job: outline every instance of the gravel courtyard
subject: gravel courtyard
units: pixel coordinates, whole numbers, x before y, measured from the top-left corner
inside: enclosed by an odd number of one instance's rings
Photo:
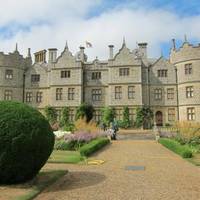
[[[40,200],[162,200],[196,200],[200,199],[200,168],[197,167],[186,161],[154,141],[150,140],[119,140],[106,147],[105,149],[94,156],[95,159],[101,159],[107,161],[102,165],[96,166],[56,164],[47,164],[44,168],[68,169],[69,173],[46,190],[35,199]],[[136,167],[136,170],[132,170],[130,166],[141,166],[141,168]]]

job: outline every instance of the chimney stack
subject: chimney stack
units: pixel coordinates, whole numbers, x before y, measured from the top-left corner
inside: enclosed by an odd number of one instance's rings
[[[176,44],[175,39],[172,39],[173,49],[174,50],[176,50]]]
[[[31,48],[28,48],[28,52],[27,57],[30,58],[31,56]]]
[[[110,45],[108,46],[109,48],[109,60],[112,60],[113,59],[114,51],[114,45]]]
[[[55,48],[51,48],[47,50],[49,50],[49,56],[48,63],[52,63],[56,62],[57,56],[57,49]]]
[[[37,52],[33,55],[35,55],[35,63],[42,62],[42,63],[46,63],[46,50],[42,50],[38,52]]]
[[[85,61],[85,54],[84,53],[85,47],[81,46],[80,47],[80,59],[81,61]]]
[[[147,47],[148,43],[138,43],[139,50],[142,55],[141,57],[146,58],[147,58]]]

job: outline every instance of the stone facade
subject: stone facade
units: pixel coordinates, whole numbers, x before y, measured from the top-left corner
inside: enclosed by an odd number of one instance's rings
[[[185,41],[180,49],[176,49],[175,44],[171,50],[169,60],[162,57],[155,59],[148,58],[147,53],[147,43],[139,43],[137,49],[131,51],[127,46],[124,40],[121,48],[114,56],[114,46],[109,44],[109,58],[105,61],[101,61],[96,58],[93,62],[88,62],[84,51],[84,47],[80,47],[80,51],[74,56],[70,51],[67,44],[59,57],[57,57],[57,49],[48,49],[48,61],[46,61],[46,49],[35,53],[35,61],[33,64],[29,49],[27,58],[23,58],[19,53],[17,49],[12,53],[6,55],[0,52],[0,100],[14,100],[24,102],[39,109],[42,112],[45,106],[49,105],[55,107],[59,115],[63,106],[70,106],[70,119],[73,120],[77,107],[83,102],[93,105],[95,109],[94,118],[98,121],[101,117],[100,109],[105,106],[115,107],[117,119],[122,119],[122,115],[124,106],[128,106],[130,110],[130,118],[134,121],[137,107],[148,106],[153,110],[155,116],[155,120],[158,125],[171,124],[178,120],[185,120],[200,121],[200,46],[194,46]]]

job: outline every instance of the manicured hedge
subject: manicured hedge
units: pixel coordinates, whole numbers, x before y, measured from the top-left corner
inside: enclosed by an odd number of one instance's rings
[[[39,171],[47,161],[53,149],[54,143],[54,135],[52,130],[48,122],[45,118],[40,112],[33,108],[27,105],[20,103],[8,101],[1,101],[0,104],[0,184],[6,184],[23,182],[31,179],[36,176]]]
[[[178,143],[178,142],[172,139],[167,139],[161,138],[160,140],[159,138],[159,143],[160,143],[164,146],[176,153],[180,155],[184,158],[191,158],[192,156],[192,151],[187,147]]]
[[[56,142],[55,140],[54,149],[54,150],[69,151],[74,151],[78,149],[85,144],[82,142],[73,141],[67,142],[64,140],[57,140]]]
[[[88,156],[100,149],[111,142],[110,141],[108,138],[96,138],[98,139],[93,140],[87,144],[83,145],[79,150],[81,155],[84,156]]]

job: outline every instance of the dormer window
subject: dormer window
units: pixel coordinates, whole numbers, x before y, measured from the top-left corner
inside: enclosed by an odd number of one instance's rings
[[[40,75],[38,74],[32,74],[31,77],[31,81],[32,83],[36,83],[40,81]]]
[[[119,76],[129,76],[129,68],[120,68],[119,71]]]
[[[101,79],[101,72],[92,72],[92,80],[97,80]]]
[[[68,70],[66,71],[61,71],[61,78],[70,78],[71,74],[72,73]]]
[[[13,70],[6,70],[5,74],[5,78],[8,79],[13,79]]]
[[[160,77],[167,77],[168,71],[169,70],[163,69],[162,70],[158,70],[157,72],[157,76]]]

